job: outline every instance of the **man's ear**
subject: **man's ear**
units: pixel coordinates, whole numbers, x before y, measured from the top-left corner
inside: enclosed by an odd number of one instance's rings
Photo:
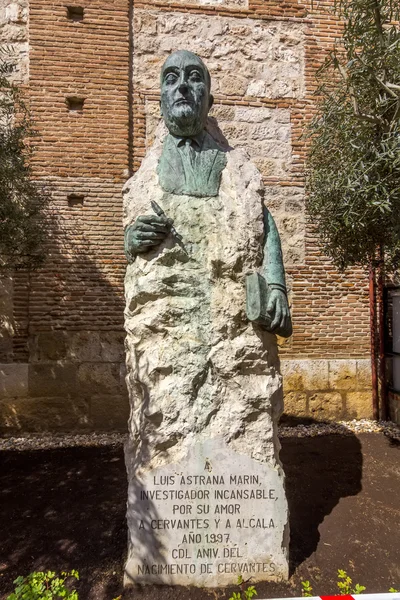
[[[160,115],[163,117],[162,106],[161,101],[160,99],[159,104]]]
[[[210,94],[209,99],[209,111],[213,105],[214,101],[214,98],[212,94]]]

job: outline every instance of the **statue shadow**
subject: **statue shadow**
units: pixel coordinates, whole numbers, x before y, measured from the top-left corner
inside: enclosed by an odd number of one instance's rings
[[[14,313],[15,331],[12,340],[12,353],[6,362],[28,364],[27,399],[11,398],[0,419],[0,432],[7,434],[20,431],[59,431],[112,430],[127,431],[128,397],[124,377],[124,331],[123,327],[125,258],[123,248],[122,207],[120,216],[115,209],[123,184],[104,184],[105,189],[86,181],[70,182],[51,179],[45,182],[47,192],[51,197],[51,205],[45,225],[46,229],[45,260],[36,271],[19,270],[13,274]],[[107,217],[93,217],[101,209]],[[76,192],[71,201],[71,189]]]
[[[229,143],[227,139],[224,135],[218,124],[217,118],[213,117],[208,117],[206,127],[207,132],[210,134],[220,147],[223,152],[229,152],[234,149]]]
[[[59,571],[79,569],[80,580],[77,584],[80,597],[90,600],[97,598],[114,598],[120,589],[121,577],[121,567],[126,551],[126,471],[121,447],[83,447],[20,451],[13,450],[0,452],[0,528],[3,533],[0,548],[0,598],[5,598],[14,588],[12,582],[19,575],[25,576],[34,571]],[[101,582],[94,587],[93,580]]]
[[[290,544],[289,548],[290,574],[316,550],[320,539],[319,526],[332,511],[342,498],[357,495],[362,489],[362,471],[363,461],[360,441],[348,428],[342,426],[342,434],[321,435],[312,437],[299,437],[295,435],[280,438],[282,447],[280,457],[286,476],[286,489],[290,518]],[[291,416],[291,426],[297,420]],[[298,424],[304,424],[304,420],[297,419]]]

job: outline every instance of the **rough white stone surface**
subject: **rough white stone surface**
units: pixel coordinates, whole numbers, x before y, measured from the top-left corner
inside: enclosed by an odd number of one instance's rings
[[[165,193],[159,186],[156,170],[166,129],[161,123],[155,142],[135,176],[124,186],[125,225],[131,223],[140,215],[151,213],[150,201],[155,200],[174,221],[175,228],[183,238],[187,254],[170,236],[156,249],[139,257],[128,267],[125,281],[126,315],[127,383],[131,399],[130,443],[127,460],[130,485],[135,480],[137,467],[151,473],[153,469],[184,460],[192,447],[209,439],[222,438],[228,449],[279,471],[280,493],[283,498],[283,475],[279,467],[276,423],[282,409],[282,390],[275,336],[262,331],[250,324],[245,317],[245,274],[260,269],[262,257],[263,224],[262,207],[263,186],[260,174],[242,150],[229,151],[227,166],[223,172],[219,196],[212,198],[196,198]],[[266,579],[286,576],[286,569],[280,569],[278,573],[264,575]],[[137,507],[130,501],[127,514],[132,516]],[[231,572],[229,581],[234,584],[238,575]],[[282,553],[282,538],[275,552]],[[131,550],[136,542],[131,530]]]
[[[252,582],[268,579],[280,579],[287,576],[287,502],[283,491],[280,467],[258,462],[244,455],[233,452],[223,440],[215,438],[193,446],[184,460],[151,471],[139,469],[129,488],[129,528],[132,541],[126,568],[125,581],[218,587],[229,584],[241,574],[244,579],[251,577]]]
[[[137,90],[158,91],[160,67],[168,54],[177,49],[189,49],[206,60],[213,82],[213,93],[231,96],[248,96],[264,98],[301,98],[304,94],[304,31],[303,24],[251,19],[205,15],[195,15],[187,13],[160,12],[137,9],[134,12],[134,32],[135,40],[134,63],[134,81]]]
[[[10,76],[10,80],[19,83],[26,83],[29,78],[29,54],[28,31],[28,15],[29,13],[28,0],[2,0],[0,7],[0,46],[7,50],[7,59],[14,65],[14,69]]]

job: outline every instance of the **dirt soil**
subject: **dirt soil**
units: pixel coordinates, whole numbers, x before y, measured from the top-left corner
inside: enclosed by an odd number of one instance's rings
[[[19,575],[46,569],[59,571],[73,568],[78,570],[81,577],[78,587],[80,600],[112,600],[121,593],[126,600],[228,600],[233,590],[206,590],[150,586],[123,592],[121,584],[127,541],[125,510],[127,486],[122,447],[98,448],[68,448],[19,452],[15,451],[0,451],[0,599],[4,600],[13,589],[12,581]],[[259,599],[301,595],[301,580],[310,579],[315,594],[336,594],[337,568],[346,569],[355,582],[365,585],[368,593],[387,592],[391,585],[400,590],[400,443],[379,434],[354,434],[282,439],[281,456],[287,478],[287,492],[290,511],[291,541],[290,547],[291,577],[287,584],[256,584]]]

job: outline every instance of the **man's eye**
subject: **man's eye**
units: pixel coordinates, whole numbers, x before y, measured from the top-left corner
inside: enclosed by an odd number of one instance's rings
[[[177,80],[177,76],[173,73],[171,73],[167,75],[165,79],[166,82],[171,84],[175,82]]]
[[[192,81],[202,81],[202,78],[199,72],[197,71],[192,71],[189,76]]]

